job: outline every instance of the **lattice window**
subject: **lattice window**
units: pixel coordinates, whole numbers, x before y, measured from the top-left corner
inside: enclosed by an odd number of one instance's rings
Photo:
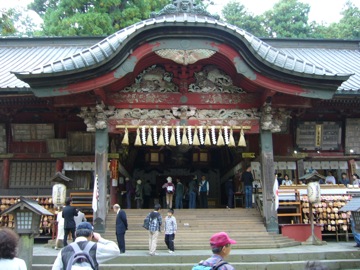
[[[12,132],[12,136],[14,141],[25,141],[42,140],[51,139],[55,137],[54,125],[52,124],[12,124],[11,126]]]
[[[6,139],[6,129],[5,124],[0,124],[0,153],[6,153],[7,148]]]
[[[47,188],[52,187],[53,183],[49,180],[54,176],[55,172],[56,162],[42,162],[10,162],[10,182],[9,184],[10,188],[22,188],[26,187],[39,188]]]
[[[66,171],[65,175],[74,181],[72,181],[69,184],[68,189],[75,190],[88,190],[92,189],[93,185],[93,172],[91,171]]]

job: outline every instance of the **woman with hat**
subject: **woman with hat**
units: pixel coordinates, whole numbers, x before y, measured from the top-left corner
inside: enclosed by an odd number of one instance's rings
[[[166,199],[167,207],[168,209],[172,209],[172,207],[173,195],[175,191],[175,187],[173,183],[172,184],[172,179],[169,175],[169,177],[167,177],[167,183],[166,183],[161,187],[164,188],[166,191]]]

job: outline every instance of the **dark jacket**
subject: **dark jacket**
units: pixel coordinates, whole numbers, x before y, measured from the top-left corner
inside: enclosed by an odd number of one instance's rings
[[[126,214],[124,210],[120,210],[117,215],[116,218],[116,234],[120,234],[125,233],[128,228],[127,218]]]
[[[243,172],[241,177],[241,181],[244,182],[244,186],[252,186],[252,182],[254,181],[253,176],[251,172],[246,171],[244,172]]]
[[[67,229],[71,229],[76,228],[76,222],[75,224],[74,216],[78,216],[77,211],[75,207],[68,205],[63,208],[62,216],[64,219],[64,228]]]

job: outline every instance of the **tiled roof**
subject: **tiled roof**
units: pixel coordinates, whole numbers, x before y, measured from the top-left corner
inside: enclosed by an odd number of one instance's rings
[[[27,84],[17,79],[10,71],[15,72],[22,76],[29,77],[47,76],[55,73],[68,74],[97,67],[108,61],[122,49],[124,43],[145,29],[184,24],[187,27],[203,27],[219,29],[233,34],[235,38],[240,39],[254,55],[258,59],[268,66],[285,73],[312,78],[329,78],[340,77],[355,73],[351,78],[339,87],[339,91],[360,90],[360,66],[359,62],[360,50],[350,50],[346,51],[309,48],[304,49],[284,48],[278,49],[247,32],[239,28],[212,18],[184,13],[158,17],[143,21],[121,30],[90,47],[86,46],[64,47],[66,46],[51,47],[37,46],[20,48],[11,46],[3,47],[0,39],[0,62],[9,64],[0,66],[0,88],[19,88],[28,87]],[[337,66],[333,59],[338,59]]]

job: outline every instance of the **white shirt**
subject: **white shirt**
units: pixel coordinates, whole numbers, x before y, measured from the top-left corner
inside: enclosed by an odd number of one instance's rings
[[[115,242],[101,238],[100,238],[97,243],[96,256],[97,263],[100,264],[106,261],[117,257],[120,256],[120,251],[118,246]],[[61,251],[60,251],[53,265],[52,270],[63,270],[67,268],[63,266],[62,259]],[[75,242],[87,241],[87,238],[80,236],[75,239]]]
[[[16,257],[12,259],[0,259],[0,269],[23,270],[27,270],[27,267],[25,261],[19,258],[16,258]]]
[[[325,183],[328,184],[336,184],[336,180],[335,180],[334,176],[327,176],[325,180]]]
[[[75,224],[76,222],[76,227],[82,222],[87,221],[87,220],[84,213],[80,211],[78,211],[78,215],[76,216],[74,216]]]

